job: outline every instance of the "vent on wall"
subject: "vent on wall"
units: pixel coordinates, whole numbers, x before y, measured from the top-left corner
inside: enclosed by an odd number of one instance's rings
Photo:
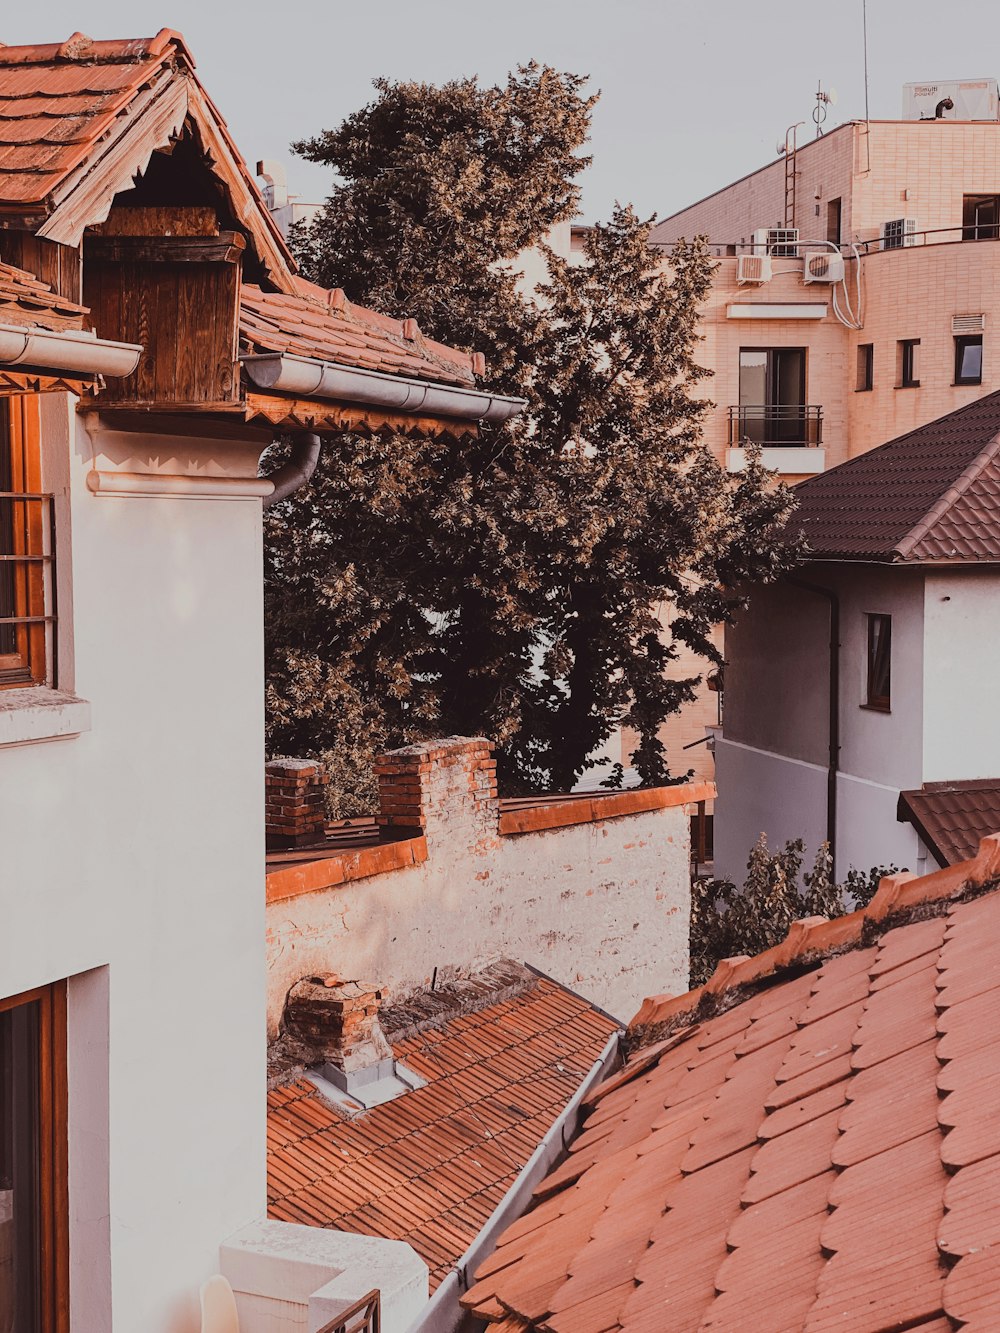
[[[985,314],[973,314],[953,315],[952,320],[952,331],[953,335],[974,334],[983,332],[985,328]]]

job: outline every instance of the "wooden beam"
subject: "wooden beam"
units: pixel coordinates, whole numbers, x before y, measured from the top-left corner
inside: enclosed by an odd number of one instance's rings
[[[29,370],[19,371],[10,370],[0,366],[0,398],[15,394],[49,392],[70,392],[79,396],[92,395],[97,393],[99,386],[99,377],[83,378],[63,377]]]
[[[239,232],[225,231],[216,236],[184,235],[147,236],[95,235],[87,238],[85,245],[88,260],[127,262],[236,263],[246,248],[245,239]]]

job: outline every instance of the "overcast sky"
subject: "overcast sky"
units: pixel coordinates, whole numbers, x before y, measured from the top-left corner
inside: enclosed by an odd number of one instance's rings
[[[311,201],[327,196],[330,173],[290,155],[289,142],[330,127],[369,100],[374,76],[439,82],[475,73],[485,82],[500,81],[513,66],[532,58],[589,76],[602,95],[593,119],[592,166],[583,179],[585,221],[605,218],[615,199],[633,201],[642,213],[665,216],[770,160],[789,123],[806,120],[800,136],[811,137],[817,82],[839,94],[826,126],[864,115],[861,0],[832,5],[808,0],[725,0],[679,3],[674,0],[437,0],[287,0],[222,3],[214,0],[48,0],[40,5],[0,3],[0,41],[10,44],[64,40],[80,25],[94,38],[150,35],[166,25],[184,32],[202,79],[252,166],[262,156],[286,160],[290,189]],[[904,81],[994,77],[1000,70],[1000,6],[987,0],[868,0],[871,117],[899,117]]]

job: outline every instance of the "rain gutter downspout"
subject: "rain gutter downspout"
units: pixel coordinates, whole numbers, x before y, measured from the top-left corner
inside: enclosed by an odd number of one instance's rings
[[[264,479],[273,483],[273,490],[262,498],[263,508],[266,509],[282,500],[311,480],[318,463],[321,447],[321,440],[318,434],[304,431],[294,434],[290,458]]]
[[[840,596],[830,588],[788,575],[787,581],[794,586],[826,599],[829,605],[829,686],[828,717],[829,749],[827,771],[826,835],[831,859],[831,876],[836,883],[837,786],[839,764],[840,736],[839,682],[840,670]]]
[[[474,1326],[474,1317],[460,1307],[458,1298],[473,1285],[475,1267],[492,1252],[501,1233],[525,1212],[533,1189],[552,1169],[567,1149],[578,1128],[581,1103],[589,1091],[606,1077],[620,1060],[621,1031],[615,1031],[574,1094],[521,1171],[472,1244],[457,1262],[456,1267],[440,1285],[420,1315],[408,1328],[407,1333],[455,1333]]]

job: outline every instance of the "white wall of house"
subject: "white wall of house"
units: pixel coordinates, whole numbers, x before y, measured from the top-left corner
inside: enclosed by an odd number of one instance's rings
[[[754,591],[749,609],[727,633],[725,723],[716,747],[718,797],[715,828],[715,868],[718,875],[741,881],[750,847],[763,830],[772,848],[802,836],[810,859],[826,832],[829,656],[828,604],[822,597],[783,583]],[[898,792],[925,781],[925,734],[936,706],[925,694],[925,656],[933,639],[925,624],[925,577],[922,571],[857,564],[823,564],[804,569],[803,578],[836,590],[840,598],[840,752],[837,788],[837,873],[891,863],[918,871],[927,855],[911,826],[896,823]],[[885,714],[865,708],[867,676],[867,617],[870,613],[893,616],[891,711]],[[948,585],[967,585],[965,575],[947,574]],[[973,695],[966,693],[965,708],[974,707]],[[958,598],[962,607],[970,606],[967,595]]]
[[[71,1326],[82,1331],[115,1329],[178,1333],[197,1329],[197,1285],[218,1266],[219,1242],[264,1210],[264,1002],[262,866],[263,830],[246,816],[263,805],[261,521],[260,501],[94,496],[85,485],[94,457],[101,468],[252,473],[256,448],[183,439],[89,434],[70,397],[53,394],[42,408],[45,482],[58,495],[61,684],[91,703],[90,729],[72,738],[0,746],[0,996],[69,977]]]
[[[996,703],[995,664],[1000,658],[1000,571],[986,568],[979,570],[930,572],[926,579],[924,623],[925,719],[923,742],[923,781],[946,781],[997,777],[1000,772],[1000,710]]]

